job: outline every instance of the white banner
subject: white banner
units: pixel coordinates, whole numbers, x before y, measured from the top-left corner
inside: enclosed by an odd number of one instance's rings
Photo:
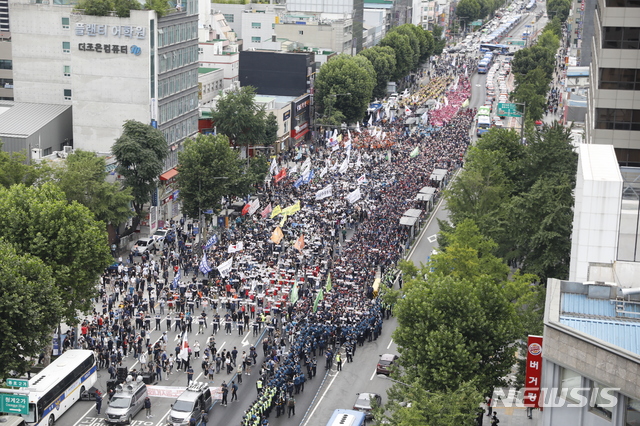
[[[250,202],[250,207],[248,213],[250,215],[252,215],[256,213],[260,206],[260,202],[259,199],[256,198]]]
[[[340,166],[339,173],[344,173],[348,170],[349,166],[349,157],[347,157]]]
[[[360,188],[357,188],[356,190],[350,193],[345,197],[349,203],[353,204],[361,198],[361,195]]]
[[[357,183],[358,185],[365,184],[368,182],[364,173],[362,176],[361,176],[357,179]]]
[[[243,242],[241,241],[234,245],[229,245],[228,249],[228,253],[233,253],[244,250],[243,249]],[[217,268],[220,269],[220,267]]]
[[[332,185],[330,184],[324,188],[316,192],[315,200],[321,200],[328,197],[332,196]]]
[[[228,276],[231,269],[232,269],[233,257],[218,266],[218,269],[221,275],[224,277]]]

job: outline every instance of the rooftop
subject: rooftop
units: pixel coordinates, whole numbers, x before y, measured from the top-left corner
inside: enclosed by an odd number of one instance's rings
[[[0,105],[0,137],[27,137],[35,133],[58,116],[71,107],[71,105],[43,104],[29,103],[17,103],[13,104],[3,101]]]
[[[198,69],[198,73],[200,74],[204,74],[215,71],[221,69],[219,68],[215,68],[199,67]]]

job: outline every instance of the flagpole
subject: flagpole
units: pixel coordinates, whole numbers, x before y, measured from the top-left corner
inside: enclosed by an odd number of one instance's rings
[[[199,195],[198,199],[199,207],[199,231],[200,235],[199,246],[206,244],[207,238],[207,228],[204,223],[204,217],[201,202],[202,204],[202,199],[201,195],[202,191],[202,181],[200,177],[199,182]],[[230,177],[222,176],[220,177],[213,177],[210,179],[217,180],[226,180]]]

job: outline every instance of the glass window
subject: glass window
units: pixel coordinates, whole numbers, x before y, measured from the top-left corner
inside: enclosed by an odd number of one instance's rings
[[[572,370],[561,367],[560,375],[559,392],[562,395],[569,395],[572,389],[581,387],[581,380],[582,378],[580,374]],[[568,399],[572,399],[567,396],[565,397]]]
[[[223,14],[224,18],[227,22],[228,23],[234,23],[234,15],[232,14]]]
[[[257,22],[252,22],[252,29],[261,29],[261,23]]]
[[[65,76],[69,77],[71,74],[71,67],[67,65],[64,65],[64,69],[63,70],[64,76]]]
[[[259,37],[251,37],[251,42],[254,43],[259,43],[261,42],[261,38]]]
[[[610,396],[612,391],[607,390],[608,387],[597,382],[593,382],[591,393],[591,401],[590,403],[591,407],[590,411],[595,412],[599,414],[608,419],[612,419],[612,401]],[[606,394],[604,393],[606,388]]]
[[[62,17],[62,28],[65,29],[69,29],[70,22],[70,18],[68,17]]]
[[[11,70],[12,68],[12,60],[2,59],[0,59],[0,69],[6,69]]]
[[[627,403],[625,411],[625,426],[640,426],[640,401],[635,399],[629,398],[625,398],[627,399]]]
[[[72,93],[71,89],[64,89],[63,95],[64,93],[64,99],[67,100],[71,100],[71,97]]]
[[[70,53],[70,42],[62,42],[63,53]]]
[[[640,0],[606,0],[606,6],[609,7],[640,7]]]

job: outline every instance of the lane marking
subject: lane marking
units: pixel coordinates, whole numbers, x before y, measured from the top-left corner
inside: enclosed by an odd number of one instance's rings
[[[309,416],[307,420],[304,424],[303,426],[306,426],[313,417],[314,414],[316,410],[319,406],[325,396],[333,384],[333,383],[339,374],[341,372],[337,371],[335,375],[318,401]]]
[[[375,370],[374,371],[370,379],[370,381],[373,380],[377,373],[377,369]]]
[[[389,345],[388,344],[387,349],[389,349],[393,342],[393,339],[391,339]]]
[[[426,239],[431,243],[433,243],[437,241],[437,234],[435,234],[430,236]]]
[[[88,410],[85,413],[73,426],[76,426],[85,419],[92,410],[95,410],[95,404],[92,404],[92,407]],[[105,409],[106,411],[106,406]],[[57,420],[59,420],[58,418]]]

